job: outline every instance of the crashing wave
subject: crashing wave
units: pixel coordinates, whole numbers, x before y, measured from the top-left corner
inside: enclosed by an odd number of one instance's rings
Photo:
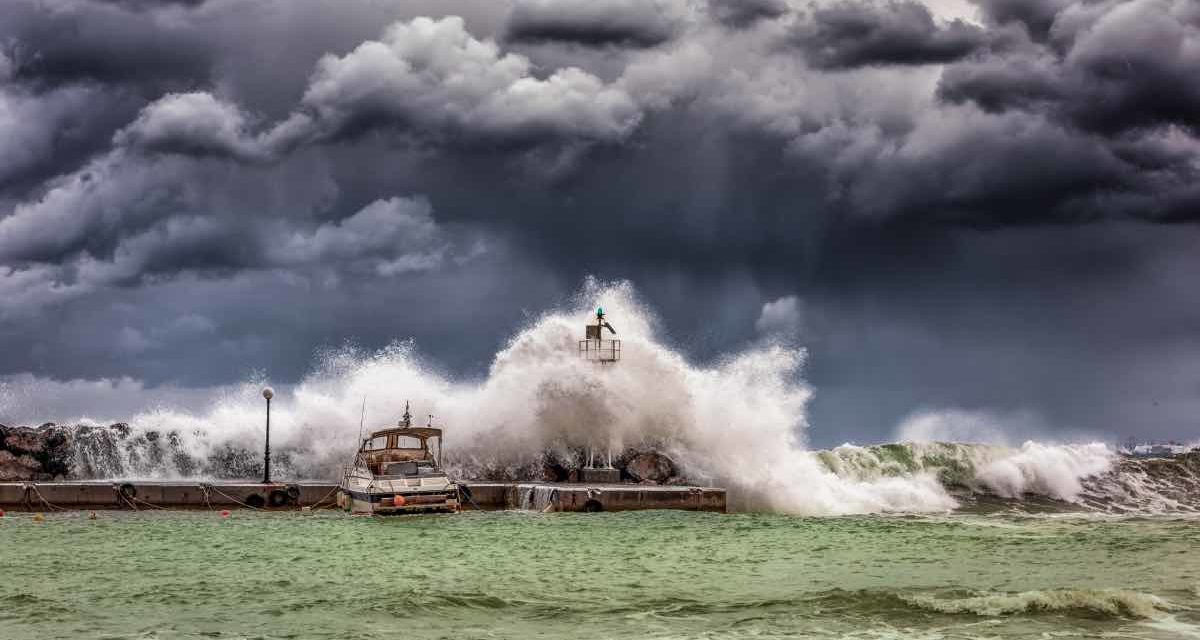
[[[650,450],[670,457],[680,479],[729,487],[731,508],[823,515],[886,512],[941,512],[961,507],[978,494],[1013,499],[1034,495],[1090,507],[1118,502],[1164,509],[1192,508],[1176,482],[1195,482],[1195,472],[1128,464],[1102,444],[1048,446],[1033,441],[1019,448],[935,443],[842,447],[824,453],[806,450],[806,407],[812,392],[800,377],[805,351],[784,344],[759,343],[707,366],[692,364],[658,338],[655,318],[638,300],[630,285],[589,282],[574,302],[533,320],[497,354],[483,380],[453,380],[424,363],[412,343],[399,342],[372,354],[350,347],[321,354],[317,368],[294,387],[279,390],[271,408],[273,466],[279,478],[334,478],[356,447],[364,403],[366,429],[396,420],[408,400],[419,414],[432,414],[445,430],[446,466],[460,478],[532,479],[547,467],[579,465],[584,450],[612,451],[620,457]],[[226,389],[202,413],[162,407],[127,418],[116,430],[90,423],[71,431],[70,474],[76,477],[253,478],[262,446],[263,401],[258,393],[262,379]],[[577,357],[577,340],[596,303],[604,306],[621,329],[622,362],[602,367]]]
[[[930,443],[900,443],[866,446],[845,445],[815,454],[830,471],[842,477],[862,479],[935,475],[941,485],[963,505],[991,497],[1015,501],[1045,499],[1076,508],[1109,512],[1169,513],[1200,511],[1200,450],[1163,458],[1147,459],[1123,455],[1101,443],[1056,445],[1030,441],[1017,448],[994,445],[934,442]]]

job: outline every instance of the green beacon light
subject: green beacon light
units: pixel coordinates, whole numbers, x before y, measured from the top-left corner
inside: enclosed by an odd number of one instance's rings
[[[585,338],[579,342],[579,353],[584,359],[601,363],[617,362],[620,358],[620,340],[604,340],[602,331],[606,329],[612,334],[616,335],[616,329],[605,319],[605,309],[599,305],[596,309],[595,324],[588,324],[585,328]]]

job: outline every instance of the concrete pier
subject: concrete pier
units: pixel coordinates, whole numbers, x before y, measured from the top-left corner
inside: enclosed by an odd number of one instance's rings
[[[311,482],[263,484],[259,483],[139,481],[85,481],[81,482],[14,482],[0,483],[0,507],[13,510],[50,511],[58,509],[201,509],[246,507],[272,509],[331,506],[335,504],[334,483]]]
[[[472,482],[465,484],[465,488],[479,507],[485,509],[517,509],[562,512],[587,512],[665,509],[726,512],[726,493],[725,489],[684,486],[667,486],[623,484],[509,483]],[[472,506],[469,501],[464,500],[465,506]]]
[[[92,509],[221,509],[252,508],[275,510],[335,507],[337,484],[325,482],[276,483],[272,484],[224,482],[112,481],[89,481],[85,482],[0,482],[0,507],[9,510],[40,511]],[[719,488],[622,484],[591,484],[488,482],[461,483],[464,492],[463,509],[586,512],[664,509],[722,512],[726,511],[726,491]]]

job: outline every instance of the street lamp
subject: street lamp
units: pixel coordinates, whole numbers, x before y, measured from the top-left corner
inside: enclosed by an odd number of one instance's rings
[[[266,436],[264,456],[264,471],[263,484],[270,484],[270,446],[269,442],[270,426],[270,404],[274,394],[272,387],[265,387],[262,391],[262,395],[266,401]]]

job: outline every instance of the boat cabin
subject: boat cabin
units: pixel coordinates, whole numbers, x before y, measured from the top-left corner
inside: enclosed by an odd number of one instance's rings
[[[442,430],[430,427],[400,427],[373,432],[363,443],[359,453],[361,460],[374,476],[409,477],[435,475],[442,475],[437,457],[428,444],[431,439],[438,439],[439,455]]]

